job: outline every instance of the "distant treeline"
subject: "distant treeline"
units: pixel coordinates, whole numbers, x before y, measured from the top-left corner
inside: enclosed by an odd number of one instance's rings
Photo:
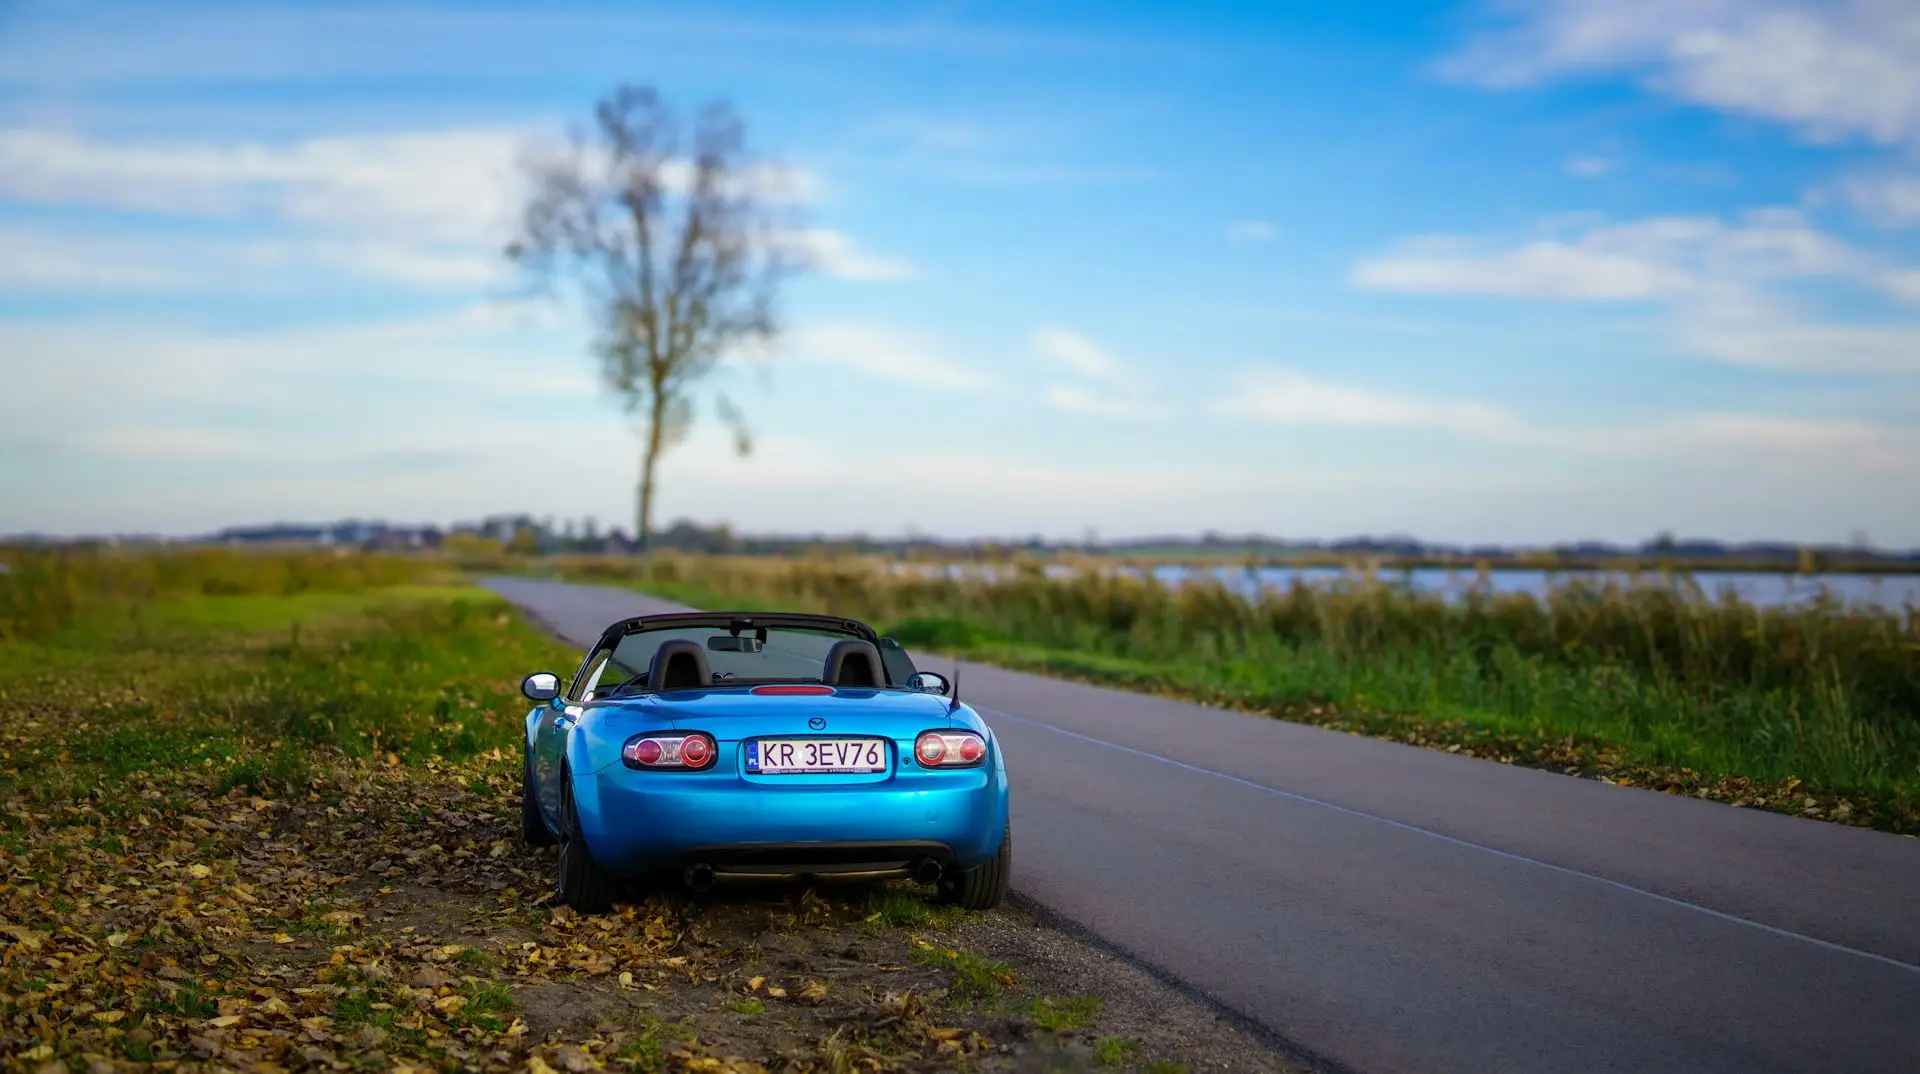
[[[1329,541],[1293,540],[1255,535],[1206,534],[1198,538],[1169,536],[1113,541],[1050,541],[1042,538],[954,541],[930,537],[878,538],[861,535],[742,535],[725,526],[705,527],[683,520],[650,538],[654,550],[739,555],[867,554],[917,559],[1003,559],[1020,555],[1050,558],[1109,557],[1138,562],[1203,562],[1282,566],[1345,566],[1372,560],[1389,569],[1431,567],[1544,567],[1559,570],[1659,569],[1796,571],[1920,572],[1920,549],[1905,552],[1875,549],[1861,545],[1801,545],[1779,542],[1727,544],[1702,540],[1677,540],[1664,535],[1636,546],[1580,541],[1537,549],[1487,545],[1462,546],[1426,543],[1409,538],[1357,538]]]
[[[1284,566],[1343,566],[1370,561],[1389,569],[1431,567],[1538,567],[1559,570],[1683,569],[1696,571],[1889,572],[1920,571],[1920,549],[1904,551],[1873,548],[1861,536],[1851,544],[1804,545],[1785,542],[1726,543],[1661,535],[1635,545],[1587,541],[1535,547],[1430,543],[1407,537],[1357,537],[1327,541],[1209,532],[1199,536],[1164,536],[1102,541],[1090,533],[1080,541],[1049,540],[1039,536],[950,540],[930,536],[876,537],[863,534],[740,534],[725,523],[709,526],[682,519],[651,535],[648,547],[660,551],[739,555],[862,554],[904,558],[996,560],[1018,556],[1059,557],[1100,556],[1134,561],[1229,563]],[[447,527],[394,525],[374,521],[234,527],[189,540],[169,541],[155,537],[66,539],[29,535],[0,538],[0,543],[21,547],[90,546],[110,543],[240,547],[357,547],[369,550],[446,550],[471,553],[491,548],[526,554],[633,552],[636,545],[618,527],[601,533],[591,519],[563,520],[506,514]]]

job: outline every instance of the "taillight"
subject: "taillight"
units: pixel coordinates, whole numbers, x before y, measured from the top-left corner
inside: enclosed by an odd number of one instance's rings
[[[943,759],[947,750],[944,740],[939,734],[925,734],[916,742],[915,755],[925,765],[938,765]]]
[[[627,741],[622,750],[623,761],[632,768],[698,770],[710,767],[718,753],[713,739],[705,733],[637,736]]]
[[[714,751],[712,744],[703,736],[691,736],[682,743],[680,754],[683,763],[692,768],[702,768],[712,758]]]
[[[985,758],[986,748],[984,741],[979,735],[969,732],[926,731],[915,740],[914,755],[923,767],[966,767],[979,764]]]

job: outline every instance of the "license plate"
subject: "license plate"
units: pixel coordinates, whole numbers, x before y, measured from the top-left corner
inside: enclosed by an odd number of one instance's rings
[[[886,751],[883,739],[819,738],[756,740],[747,743],[746,770],[751,773],[768,774],[793,773],[872,773],[886,770]]]

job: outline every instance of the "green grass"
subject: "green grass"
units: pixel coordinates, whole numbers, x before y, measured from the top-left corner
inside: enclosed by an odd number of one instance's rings
[[[630,1064],[636,1069],[648,1074],[663,1069],[665,1060],[665,1042],[652,1031],[640,1036],[629,1040],[623,1044],[618,1053],[618,1058]]]
[[[459,1011],[457,1017],[460,1022],[494,1033],[506,1030],[511,1012],[519,1006],[505,985],[497,982],[471,984],[461,993],[469,1000]]]
[[[390,1046],[396,1044],[412,1049],[419,1049],[428,1038],[423,1031],[408,1028],[400,1023],[409,1010],[409,1004],[390,991],[383,983],[355,975],[352,981],[334,1001],[333,1016],[339,1027],[349,1030],[372,1025],[388,1034]]]
[[[1096,1023],[1102,1008],[1102,1000],[1096,996],[1074,996],[1061,998],[1035,997],[1027,1006],[1026,1015],[1039,1029],[1056,1032],[1085,1029]]]
[[[964,916],[966,912],[955,907],[933,903],[918,892],[895,885],[874,888],[866,896],[865,909],[878,924],[890,927],[929,928],[950,924]]]
[[[311,777],[312,766],[307,754],[294,743],[284,742],[264,756],[259,754],[247,755],[227,769],[214,788],[218,795],[237,789],[254,794],[264,794],[305,785]]]
[[[957,1004],[986,1003],[998,1000],[1015,981],[1009,966],[964,951],[951,953],[943,950],[922,948],[915,951],[913,958],[924,965],[951,968],[953,975],[948,997]]]
[[[83,612],[35,637],[0,641],[0,785],[17,788],[36,801],[56,800],[96,782],[116,781],[161,768],[205,770],[215,791],[269,795],[309,784],[317,751],[414,763],[435,758],[456,761],[518,743],[519,672],[571,663],[575,654],[520,621],[502,601],[478,588],[401,586],[343,591],[307,589],[277,594],[207,595],[188,586],[147,597],[97,597],[81,601]]]
[[[201,1020],[215,1016],[218,1012],[217,1002],[205,993],[197,983],[189,981],[169,989],[159,988],[149,999],[150,1009],[160,1013],[169,1014],[191,1020]]]
[[[1031,670],[1239,706],[1406,739],[1408,718],[1456,726],[1457,736],[1524,739],[1521,756],[1555,741],[1613,751],[1611,764],[1651,766],[1711,780],[1798,781],[1810,792],[1865,796],[1877,804],[1873,822],[1899,831],[1920,826],[1920,613],[1857,612],[1829,604],[1771,609],[1703,598],[1681,586],[1560,587],[1544,598],[1487,595],[1454,604],[1381,584],[1295,589],[1250,601],[1210,581],[1170,589],[1142,579],[1091,574],[1056,581],[1024,569],[990,582],[890,573],[874,562],[653,556],[634,559],[564,560],[543,568],[580,579],[619,582],[700,607],[755,607],[825,611],[866,619],[908,645]]]
[[[729,1009],[746,1016],[757,1016],[765,1013],[765,1007],[763,1003],[757,1000],[745,1000],[731,1005]]]
[[[445,579],[450,573],[445,566],[428,559],[351,553],[253,554],[210,549],[152,552],[81,551],[43,552],[7,549],[0,554],[0,630],[0,641],[39,638],[72,626],[115,606],[152,604],[162,598],[193,595],[236,596],[348,595],[406,584]]]

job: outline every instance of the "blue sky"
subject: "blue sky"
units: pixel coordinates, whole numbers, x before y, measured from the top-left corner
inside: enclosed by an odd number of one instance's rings
[[[637,466],[633,432],[597,390],[582,328],[563,308],[517,300],[498,247],[513,225],[518,149],[578,121],[616,80],[650,82],[682,104],[724,95],[793,180],[822,269],[785,293],[783,344],[724,375],[759,437],[743,460],[709,421],[664,464],[659,520],[685,516],[751,530],[1078,536],[1226,530],[1326,538],[1370,531],[1463,541],[1637,540],[1655,533],[1920,545],[1920,10],[1901,0],[1474,3],[763,5],[0,5],[0,531],[191,533],[232,523],[353,516],[440,522],[505,510],[628,521]]]

